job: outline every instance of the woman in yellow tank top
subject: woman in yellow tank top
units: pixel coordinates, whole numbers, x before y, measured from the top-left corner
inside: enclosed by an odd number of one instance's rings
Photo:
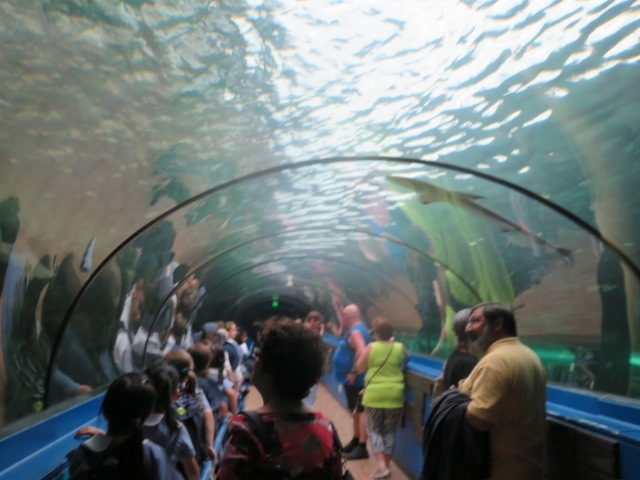
[[[367,346],[356,362],[356,368],[359,373],[366,371],[364,392],[362,403],[365,407],[367,433],[377,464],[376,470],[371,474],[371,478],[386,478],[390,476],[390,464],[395,444],[395,435],[397,426],[402,414],[404,403],[404,374],[403,369],[408,353],[405,347],[399,342],[395,342],[393,336],[393,327],[387,319],[378,316],[373,323],[373,332],[375,340]]]

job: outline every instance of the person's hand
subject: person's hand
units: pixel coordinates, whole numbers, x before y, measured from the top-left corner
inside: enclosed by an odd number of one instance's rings
[[[93,388],[88,385],[79,385],[76,390],[76,394],[78,395],[91,392]]]
[[[347,382],[352,385],[355,383],[357,377],[357,373],[353,372],[351,372],[346,375]]]
[[[103,430],[93,426],[86,426],[78,429],[75,434],[73,438],[78,438],[84,436],[84,435],[93,436],[97,434],[103,434],[107,433]]]
[[[205,454],[207,458],[211,459],[214,466],[217,462],[217,454],[215,450],[214,450],[212,446],[207,446],[205,450]]]

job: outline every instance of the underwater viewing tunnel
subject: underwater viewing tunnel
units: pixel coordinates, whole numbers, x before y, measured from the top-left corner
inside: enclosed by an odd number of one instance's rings
[[[0,313],[0,439],[30,427],[63,401],[66,409],[97,394],[124,369],[113,352],[119,331],[143,327],[147,335],[136,355],[136,370],[152,362],[171,336],[197,333],[207,321],[234,320],[249,330],[272,316],[302,317],[311,309],[336,323],[342,305],[358,303],[368,322],[381,315],[389,319],[414,358],[445,359],[454,344],[451,323],[456,311],[484,301],[501,301],[515,308],[519,337],[541,357],[551,385],[635,405],[640,397],[640,88],[640,2],[627,0],[462,1],[164,1],[6,0],[0,3]],[[177,298],[188,306],[176,313]]]

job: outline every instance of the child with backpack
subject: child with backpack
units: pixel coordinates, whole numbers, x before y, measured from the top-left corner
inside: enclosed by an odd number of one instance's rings
[[[68,455],[70,480],[96,479],[153,480],[168,480],[167,473],[168,469],[166,456],[162,447],[144,439],[141,426],[153,408],[155,401],[155,391],[147,375],[135,372],[121,375],[110,384],[103,400],[101,411],[107,422],[108,428],[106,433],[94,427],[87,427],[79,430],[76,436],[87,434],[94,434],[91,438],[80,445]]]
[[[154,410],[147,418],[142,427],[145,437],[164,447],[170,466],[170,479],[181,480],[186,477],[187,480],[199,480],[200,470],[196,457],[196,452],[186,427],[178,420],[172,404],[179,396],[179,376],[175,368],[163,361],[146,368],[145,372],[151,380],[156,390],[156,401]],[[183,476],[178,467],[178,462],[181,466],[185,475]]]
[[[217,422],[215,423],[220,424],[219,420],[229,415],[229,412],[233,413],[237,413],[237,393],[234,388],[233,382],[224,376],[224,370],[225,350],[220,346],[212,346],[202,342],[196,342],[189,350],[194,362],[194,367],[199,387],[203,390],[209,402]]]
[[[215,424],[213,413],[209,403],[202,389],[198,387],[197,379],[193,370],[193,359],[187,351],[182,349],[175,349],[165,353],[165,361],[178,371],[180,383],[179,388],[180,392],[178,398],[172,404],[178,418],[185,426],[189,432],[193,444],[196,451],[196,458],[200,466],[208,458],[215,461],[216,455],[213,447]]]

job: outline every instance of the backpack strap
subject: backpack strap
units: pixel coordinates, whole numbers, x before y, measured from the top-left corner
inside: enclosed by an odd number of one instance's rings
[[[343,446],[341,442],[334,424],[330,421],[332,427],[333,435],[334,450],[338,455],[341,459],[342,463],[342,473],[341,480],[355,480],[355,477],[351,473],[348,468],[347,460],[343,457]]]
[[[274,452],[276,449],[276,443],[271,440],[264,422],[261,415],[255,411],[243,411],[239,413],[244,415],[252,426],[252,430],[257,436],[265,452],[268,466],[262,473],[261,478],[264,480],[290,480],[290,474],[278,464],[274,457]]]
[[[333,434],[333,436],[334,450],[339,454],[341,454],[343,450],[343,446],[339,437],[337,431],[333,422],[330,422]]]
[[[257,436],[268,458],[271,458],[274,447],[274,445],[268,434],[265,424],[260,414],[256,411],[242,411],[241,414],[247,418],[252,426],[252,429]]]
[[[172,432],[173,436],[170,441],[166,448],[167,456],[170,459],[173,454],[181,435],[180,429],[183,428],[183,424],[177,419],[178,428]]]

